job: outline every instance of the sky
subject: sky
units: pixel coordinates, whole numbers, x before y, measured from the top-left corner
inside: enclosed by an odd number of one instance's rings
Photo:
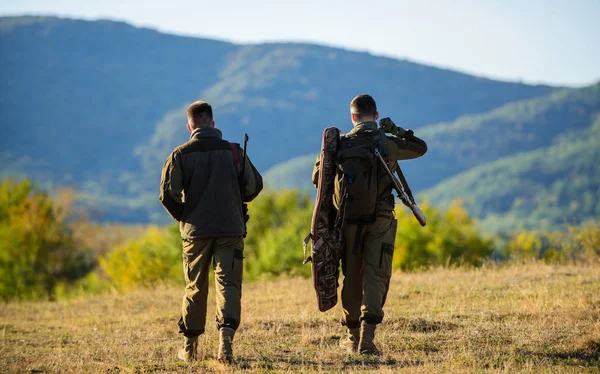
[[[0,15],[35,14],[56,15],[74,18],[123,20],[137,26],[149,27],[170,33],[212,38],[242,43],[256,43],[270,41],[302,41],[328,45],[404,59],[497,79],[571,86],[584,86],[600,80],[600,0],[395,0],[309,0],[295,1],[255,0],[215,1],[193,0],[146,1],[108,0],[99,1],[63,0],[1,0]]]

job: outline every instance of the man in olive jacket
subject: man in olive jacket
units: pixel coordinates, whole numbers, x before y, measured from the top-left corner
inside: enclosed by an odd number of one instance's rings
[[[243,203],[252,201],[263,188],[262,177],[239,146],[223,140],[221,131],[216,129],[211,106],[207,102],[199,101],[190,105],[187,111],[188,125],[191,136],[188,142],[176,148],[167,159],[162,170],[160,201],[171,216],[180,223],[183,251],[183,267],[186,286],[183,299],[182,314],[178,324],[180,332],[185,336],[184,347],[178,353],[178,357],[187,362],[196,359],[198,336],[205,332],[209,267],[212,261],[215,276],[217,311],[216,316],[220,339],[218,358],[221,362],[231,363],[233,359],[232,346],[233,336],[240,323],[245,222]],[[246,186],[243,202],[240,190],[240,181]],[[245,158],[245,166],[240,165]]]
[[[392,271],[392,263],[397,225],[394,215],[395,200],[392,194],[392,182],[381,165],[377,164],[377,184],[374,216],[370,222],[352,222],[346,219],[343,227],[344,247],[342,255],[342,271],[344,275],[341,294],[341,300],[344,316],[342,323],[347,327],[347,334],[340,341],[340,347],[350,352],[379,355],[380,352],[373,342],[376,326],[382,322],[384,315],[383,308],[387,294]],[[350,104],[350,111],[353,129],[344,135],[342,139],[366,139],[366,143],[379,144],[387,153],[389,164],[393,165],[399,160],[413,159],[423,156],[428,150],[425,142],[413,135],[412,131],[399,128],[390,121],[386,121],[388,127],[383,130],[394,135],[382,137],[376,122],[379,116],[374,99],[369,95],[357,95]],[[333,204],[339,212],[342,199],[339,186],[336,184]],[[317,186],[320,165],[318,157],[313,172],[313,184]],[[338,158],[345,147],[343,140]],[[342,178],[339,170],[336,182]]]

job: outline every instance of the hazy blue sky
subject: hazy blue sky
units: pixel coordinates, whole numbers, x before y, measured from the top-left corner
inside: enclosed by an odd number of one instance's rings
[[[600,0],[445,0],[430,1],[326,0],[280,1],[264,0],[208,1],[194,0],[144,1],[110,0],[96,1],[74,0],[3,0],[0,4],[0,14],[52,14],[90,19],[105,18],[124,20],[136,25],[156,28],[167,32],[223,39],[237,42],[288,41],[305,41],[338,46],[383,55],[398,57],[496,78],[570,85],[584,85],[600,80]]]

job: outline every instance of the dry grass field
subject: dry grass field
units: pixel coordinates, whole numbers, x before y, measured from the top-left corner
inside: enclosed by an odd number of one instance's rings
[[[211,322],[205,335],[200,338],[202,360],[191,365],[178,362],[174,356],[182,341],[176,330],[181,292],[177,287],[138,291],[124,295],[100,296],[61,302],[15,303],[0,305],[0,372],[44,373],[49,372],[118,372],[135,373],[158,372],[220,372],[241,371],[277,372],[299,371],[374,372],[415,372],[424,373],[447,372],[600,372],[600,266],[550,266],[538,264],[478,269],[442,269],[413,273],[396,272],[391,285],[384,322],[379,329],[376,341],[385,354],[377,359],[345,354],[337,346],[342,329],[339,323],[340,307],[326,313],[319,313],[309,280],[295,278],[249,283],[244,286],[243,320],[235,341],[236,364],[232,367],[223,366],[215,360],[217,337],[215,324]],[[214,314],[214,299],[212,294],[209,313]]]

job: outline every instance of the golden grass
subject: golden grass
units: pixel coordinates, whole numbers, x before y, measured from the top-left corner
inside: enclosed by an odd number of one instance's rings
[[[0,306],[0,371],[41,373],[46,372],[183,372],[273,371],[405,372],[600,372],[600,266],[549,266],[541,264],[476,269],[440,269],[414,273],[396,273],[392,281],[384,322],[378,330],[376,341],[385,354],[381,359],[367,359],[342,352],[337,346],[342,329],[339,323],[340,306],[327,313],[317,312],[315,297],[309,280],[295,278],[249,283],[244,286],[243,320],[234,343],[237,362],[233,367],[224,367],[215,360],[217,337],[215,323],[208,323],[206,334],[200,337],[202,361],[187,365],[176,360],[176,351],[182,342],[176,327],[182,290],[177,288],[138,291],[123,295],[102,296],[62,302],[12,303]],[[214,315],[214,298],[211,292],[210,316]]]

